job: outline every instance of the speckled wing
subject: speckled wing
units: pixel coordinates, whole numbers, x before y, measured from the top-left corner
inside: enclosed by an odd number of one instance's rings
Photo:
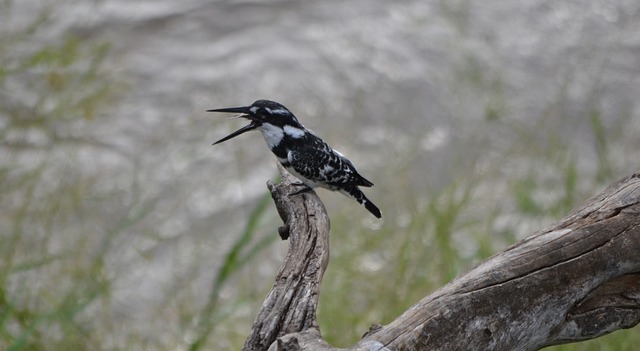
[[[288,152],[288,158],[291,168],[297,173],[303,177],[314,182],[323,183],[322,186],[335,190],[343,188],[346,186],[360,186],[369,187],[374,185],[358,173],[352,163],[339,153],[330,148],[326,143],[319,141],[315,143],[302,145]]]

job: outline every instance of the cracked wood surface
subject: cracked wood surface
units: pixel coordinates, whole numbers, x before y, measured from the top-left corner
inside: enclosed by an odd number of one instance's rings
[[[588,200],[561,220],[489,258],[478,266],[426,297],[389,324],[371,330],[351,350],[535,350],[551,345],[573,342],[594,338],[616,330],[635,326],[640,319],[640,176],[635,174],[611,185],[600,194]],[[299,329],[289,327],[286,332],[279,332],[277,341],[271,345],[271,350],[336,350],[322,340],[313,312],[314,321]],[[310,305],[305,313],[317,306],[317,294]],[[310,279],[297,279],[300,284],[312,284]],[[320,279],[313,285],[319,290]],[[293,239],[294,228],[288,225]],[[314,279],[323,277],[321,272]]]
[[[597,337],[617,329],[630,327],[638,323],[640,318],[637,288],[629,290],[630,296],[626,304],[617,304],[601,310],[596,306],[591,306],[591,311],[600,311],[602,323],[595,319],[583,319],[589,313],[578,308],[592,294],[591,301],[598,301],[614,285],[618,285],[621,277],[638,285],[635,273],[640,271],[640,179],[637,174],[615,183],[596,196],[588,200],[559,222],[523,240],[489,259],[418,303],[393,322],[369,337],[392,349],[427,350],[536,350],[545,346]]]
[[[316,319],[316,312],[321,281],[329,259],[329,219],[323,204],[313,190],[292,196],[288,195],[301,189],[292,184],[298,181],[286,172],[278,162],[278,167],[283,179],[278,185],[268,182],[267,184],[284,225],[277,230],[283,240],[289,239],[289,249],[282,265],[278,272],[272,289],[266,298],[252,328],[251,334],[245,343],[243,350],[267,350],[277,337],[311,328],[318,330]]]

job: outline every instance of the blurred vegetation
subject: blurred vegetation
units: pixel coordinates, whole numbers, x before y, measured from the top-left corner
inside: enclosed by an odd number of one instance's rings
[[[75,124],[93,120],[101,107],[109,98],[109,81],[102,66],[110,45],[86,43],[71,34],[56,42],[34,42],[35,38],[48,29],[48,11],[44,11],[31,22],[0,32],[0,195],[0,234],[0,348],[4,350],[77,350],[97,348],[102,339],[92,335],[86,314],[89,306],[109,294],[109,280],[104,275],[104,258],[109,245],[110,235],[104,236],[102,245],[94,246],[91,242],[97,238],[91,216],[85,202],[89,190],[96,185],[96,178],[85,174],[77,168],[74,149],[84,145],[99,147],[95,142],[71,133]],[[75,237],[74,242],[65,242],[69,237],[59,232],[67,223],[76,221],[87,231],[87,235]],[[10,18],[13,3],[4,1],[0,6],[4,19]],[[135,222],[137,213],[130,220]],[[120,226],[130,225],[123,221]]]
[[[437,191],[424,204],[419,198],[400,196],[392,200],[393,206],[386,206],[385,218],[396,218],[394,225],[379,227],[353,225],[353,216],[341,215],[332,217],[332,257],[323,284],[319,315],[319,322],[324,336],[333,346],[346,347],[356,343],[372,324],[387,324],[415,303],[490,256],[522,238],[565,216],[574,207],[599,191],[615,178],[610,175],[602,176],[601,170],[589,175],[579,173],[570,152],[562,152],[566,145],[555,145],[538,153],[523,149],[521,155],[513,155],[513,149],[508,157],[525,158],[523,167],[530,167],[522,171],[522,176],[503,182],[504,178],[499,178],[498,164],[491,166],[489,172],[482,174],[467,173],[457,179],[452,179],[447,187]],[[628,350],[640,340],[640,334],[631,329],[586,342],[550,347],[547,350]],[[598,165],[599,170],[606,166]]]
[[[157,207],[162,194],[148,195],[136,173],[139,169],[139,160],[110,142],[95,137],[94,129],[104,127],[99,122],[126,85],[107,66],[110,44],[71,33],[55,34],[55,9],[45,7],[27,23],[9,24],[15,5],[10,1],[1,1],[0,18],[4,19],[0,33],[0,204],[0,216],[0,350],[124,350],[145,348],[175,350],[176,345],[189,350],[204,350],[217,326],[255,296],[248,294],[220,304],[220,291],[278,236],[255,237],[264,221],[270,198],[266,194],[249,217],[248,223],[212,277],[209,296],[202,306],[194,303],[189,292],[191,285],[172,287],[174,294],[162,309],[170,310],[178,305],[179,313],[171,315],[173,335],[150,340],[138,330],[121,324],[122,320],[113,309],[114,268],[107,266],[122,255],[122,247],[131,245],[127,234],[138,231],[151,241],[162,242],[155,229],[141,226]],[[111,155],[130,163],[130,182],[121,184],[106,170],[103,159],[113,163]],[[156,311],[156,315],[165,316],[166,311]]]
[[[0,203],[0,330],[0,350],[101,350],[173,349],[204,350],[220,346],[239,350],[270,284],[258,288],[233,280],[246,271],[260,268],[259,256],[277,240],[276,227],[264,219],[270,216],[269,195],[264,196],[250,214],[246,225],[212,274],[212,281],[202,307],[177,286],[166,311],[153,314],[165,319],[172,334],[158,336],[156,341],[128,330],[132,326],[122,325],[112,307],[113,274],[106,268],[127,231],[136,231],[158,204],[159,197],[142,197],[144,181],[136,180],[136,167],[132,167],[131,184],[120,186],[105,183],[105,174],[77,165],[87,161],[86,150],[121,152],[109,144],[81,133],[98,120],[123,86],[105,66],[110,44],[86,40],[71,33],[51,41],[42,39],[51,27],[51,10],[45,10],[30,23],[0,32]],[[393,186],[383,199],[371,198],[383,208],[385,223],[372,220],[363,210],[342,199],[349,211],[332,211],[332,256],[322,289],[319,320],[324,335],[333,346],[352,346],[373,323],[388,323],[410,306],[487,257],[562,216],[619,175],[611,161],[612,144],[623,131],[607,126],[597,106],[590,106],[588,116],[597,157],[595,171],[582,172],[572,146],[555,131],[557,120],[543,115],[534,128],[508,119],[509,105],[504,96],[505,85],[497,72],[488,75],[469,52],[455,78],[460,84],[456,93],[481,89],[487,94],[483,102],[484,120],[476,121],[474,137],[464,136],[454,140],[456,150],[461,150],[456,164],[457,174],[440,187],[426,188],[416,197],[415,183],[410,174],[414,160],[424,153],[418,147],[394,161],[378,179],[393,179]],[[632,350],[640,341],[640,335],[632,331],[621,331],[593,341],[553,347],[548,350]],[[471,151],[490,144],[497,133],[511,136],[507,147],[477,164]],[[465,12],[452,8],[450,13],[462,35],[468,30]],[[12,11],[11,1],[0,2],[0,12],[6,19]],[[548,116],[562,117],[562,96]],[[234,293],[222,298],[222,291],[232,286]],[[422,137],[414,135],[412,142],[418,146]]]
[[[219,308],[220,302],[220,293],[225,284],[246,265],[254,261],[257,255],[276,240],[276,235],[263,236],[256,239],[256,235],[259,231],[259,225],[264,225],[263,220],[269,204],[272,200],[271,195],[267,194],[262,198],[257,206],[247,220],[247,224],[244,230],[236,240],[224,259],[217,271],[210,290],[207,304],[199,314],[196,330],[197,334],[193,339],[189,346],[188,350],[193,351],[208,349],[207,343],[217,324],[223,322],[226,316],[234,310],[234,306],[237,302],[232,303],[223,308]]]
[[[386,193],[382,204],[383,216],[388,222],[381,226],[368,220],[358,223],[354,216],[344,212],[332,217],[332,257],[323,283],[319,313],[319,322],[325,339],[334,346],[347,347],[356,343],[372,324],[387,324],[415,303],[495,253],[563,217],[583,201],[599,192],[611,182],[628,174],[618,173],[621,166],[612,163],[616,156],[610,145],[624,143],[624,126],[630,122],[630,115],[616,116],[615,121],[603,119],[605,114],[595,102],[599,98],[593,95],[585,107],[588,135],[582,134],[580,138],[585,144],[576,145],[566,130],[571,121],[565,86],[555,101],[550,102],[545,114],[531,123],[511,118],[512,109],[505,97],[505,87],[500,71],[491,70],[479,63],[474,52],[467,52],[453,40],[454,52],[462,57],[448,88],[454,91],[457,99],[477,100],[485,120],[473,121],[462,110],[458,118],[460,134],[447,147],[450,155],[454,155],[452,170],[456,175],[440,187],[426,187],[423,193],[416,195],[415,188],[422,188],[409,173],[426,151],[416,146],[413,152],[400,158],[386,157],[388,173],[378,173],[377,178],[393,181],[393,194]],[[615,332],[594,340],[545,348],[557,351],[590,350],[632,350],[640,340],[640,334],[634,329]],[[459,30],[460,41],[465,40],[469,2],[462,1],[457,9],[443,7],[450,16],[451,25]],[[595,158],[585,163],[579,159],[580,147],[595,151]],[[424,134],[415,136],[412,145],[420,145]],[[494,154],[477,154],[479,148],[490,152]]]

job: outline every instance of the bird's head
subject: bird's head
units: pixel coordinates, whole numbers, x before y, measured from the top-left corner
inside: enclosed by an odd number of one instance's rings
[[[213,145],[223,142],[244,133],[261,127],[266,124],[281,128],[289,126],[301,129],[303,128],[294,115],[284,106],[276,102],[267,100],[258,100],[249,106],[215,109],[207,110],[207,112],[215,112],[238,113],[238,117],[246,118],[252,122],[250,124],[215,142]]]

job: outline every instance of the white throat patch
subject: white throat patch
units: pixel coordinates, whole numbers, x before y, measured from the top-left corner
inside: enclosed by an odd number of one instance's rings
[[[269,148],[271,149],[278,145],[284,137],[284,132],[282,128],[273,125],[268,123],[264,123],[258,128],[263,136]]]

